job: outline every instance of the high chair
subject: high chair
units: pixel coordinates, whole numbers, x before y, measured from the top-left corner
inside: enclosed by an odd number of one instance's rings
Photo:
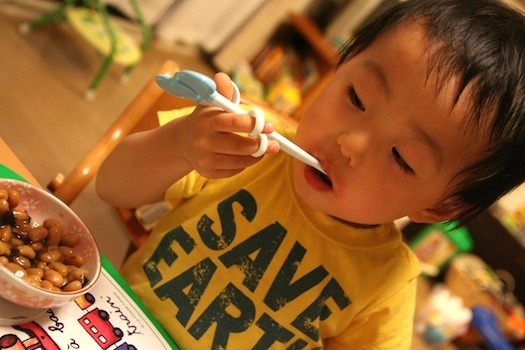
[[[60,173],[55,176],[47,186],[47,189],[66,204],[70,205],[94,177],[98,171],[103,161],[121,140],[130,133],[154,128],[159,126],[157,115],[158,110],[170,110],[190,106],[195,104],[189,100],[176,98],[164,92],[156,83],[154,77],[158,74],[166,73],[173,74],[178,69],[178,65],[173,61],[167,60],[148,82],[96,143],[84,156],[67,176]],[[134,216],[134,210],[116,208],[118,214],[122,221],[133,244],[137,247],[143,244],[148,234],[141,226]]]
[[[23,23],[20,27],[20,32],[26,34],[52,20],[61,20],[68,23],[104,57],[102,65],[86,92],[85,99],[90,100],[94,98],[96,89],[100,84],[113,62],[117,63],[125,67],[122,81],[126,80],[132,70],[141,60],[144,52],[148,49],[151,39],[151,30],[144,18],[136,0],[129,0],[142,30],[142,42],[140,46],[125,32],[115,23],[109,19],[108,12],[101,0],[82,0],[83,7],[75,6],[76,0],[64,0],[61,4],[56,8],[31,21]]]

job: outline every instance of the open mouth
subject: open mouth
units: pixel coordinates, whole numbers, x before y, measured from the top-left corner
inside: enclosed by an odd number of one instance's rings
[[[307,182],[311,187],[317,191],[329,191],[333,190],[333,185],[330,177],[326,175],[320,171],[308,165],[304,166],[304,175]]]
[[[318,170],[314,168],[315,169],[313,169],[317,176],[326,184],[331,187],[333,186],[331,181],[329,177],[325,174]]]

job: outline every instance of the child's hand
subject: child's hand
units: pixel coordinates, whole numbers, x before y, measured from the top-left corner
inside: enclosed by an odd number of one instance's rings
[[[181,155],[203,176],[210,178],[228,177],[238,173],[258,161],[263,157],[255,158],[250,155],[259,149],[259,138],[244,135],[252,131],[256,119],[246,114],[235,114],[226,112],[214,107],[197,107],[193,113],[185,117],[183,122],[183,144],[179,143]],[[230,79],[225,73],[218,73],[214,78],[218,92],[230,100],[233,93],[233,87]],[[276,153],[279,149],[278,142],[270,141],[266,153]],[[263,129],[263,133],[270,133],[274,130],[272,123],[266,123]]]
[[[246,136],[253,129],[255,122],[254,118],[246,114],[231,114],[214,107],[197,107],[193,113],[184,117],[177,118],[163,126],[129,135],[120,142],[104,161],[97,174],[97,192],[102,199],[115,206],[123,208],[135,208],[141,205],[162,200],[167,188],[195,168],[204,176],[210,178],[227,177],[238,173],[261,159],[249,155],[259,149],[259,141],[256,137]],[[215,79],[219,93],[228,98],[232,97],[233,90],[232,83],[226,74],[218,74]],[[277,142],[269,140],[267,153],[275,153],[280,149]],[[267,123],[262,132],[267,133],[273,132],[273,126]]]

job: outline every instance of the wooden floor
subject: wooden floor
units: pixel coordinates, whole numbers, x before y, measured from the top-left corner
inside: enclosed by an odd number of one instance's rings
[[[33,174],[43,187],[59,172],[67,174],[90,147],[95,142],[166,59],[172,59],[178,62],[181,68],[198,70],[206,74],[212,74],[211,68],[199,57],[198,50],[190,48],[182,48],[154,42],[126,84],[119,84],[119,78],[123,70],[120,66],[113,66],[99,88],[94,100],[88,102],[84,98],[85,91],[101,65],[101,59],[95,51],[66,25],[58,23],[51,23],[26,35],[18,33],[18,26],[25,21],[40,14],[34,8],[24,7],[16,2],[0,2],[0,135]],[[71,206],[93,232],[103,253],[117,268],[121,265],[129,244],[112,208],[97,198],[92,182]]]

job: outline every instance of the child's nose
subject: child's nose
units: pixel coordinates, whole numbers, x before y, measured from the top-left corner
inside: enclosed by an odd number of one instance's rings
[[[340,149],[342,156],[348,159],[350,166],[355,167],[359,166],[364,160],[365,156],[369,151],[371,144],[371,136],[368,132],[364,131],[355,131],[345,133],[340,135],[337,139],[337,143]]]

